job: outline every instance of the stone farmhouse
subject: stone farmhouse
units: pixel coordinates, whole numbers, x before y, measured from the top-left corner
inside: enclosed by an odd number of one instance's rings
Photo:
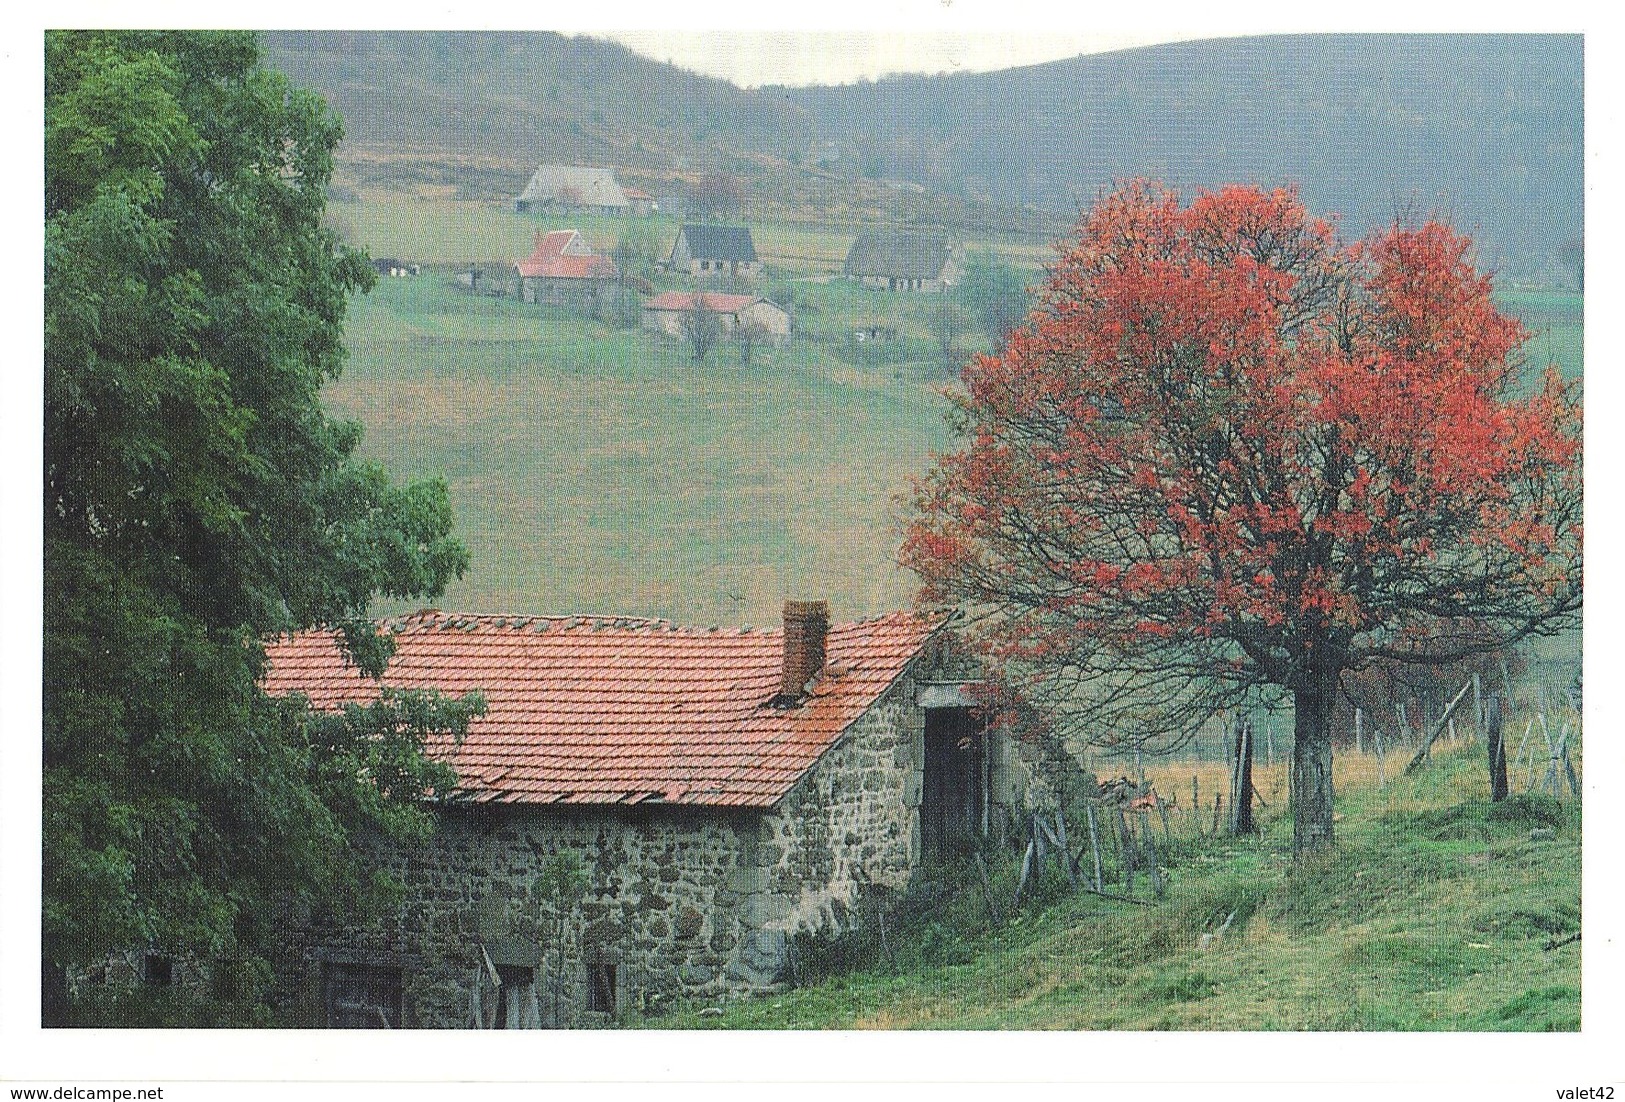
[[[891,291],[938,293],[960,281],[962,274],[957,249],[943,238],[925,233],[893,231],[869,231],[859,235],[849,251],[843,269],[845,277],[868,287]]]
[[[784,979],[794,935],[852,928],[881,893],[905,890],[916,875],[981,833],[999,832],[1039,790],[1030,747],[983,723],[947,618],[901,613],[831,626],[824,602],[786,602],[782,628],[684,629],[656,619],[455,615],[429,610],[387,623],[398,645],[384,683],[458,694],[480,688],[488,704],[460,746],[439,748],[459,772],[459,787],[436,805],[440,827],[428,844],[408,852],[377,845],[376,859],[406,886],[400,910],[376,926],[356,928],[309,916],[290,925],[282,972],[295,977],[283,997],[331,1026],[512,1027],[593,1024],[673,996],[712,997],[772,988]],[[312,632],[270,645],[266,687],[274,694],[304,693],[318,709],[371,698],[380,688],[344,662],[332,633]],[[561,927],[535,885],[546,861],[573,853],[587,873],[586,894]]]
[[[544,164],[538,167],[524,190],[514,203],[515,211],[521,213],[541,211],[614,215],[624,215],[633,209],[629,199],[611,169]]]
[[[763,266],[755,250],[750,230],[745,227],[722,226],[705,224],[685,224],[680,229],[667,262],[669,269],[702,278],[717,277],[756,278],[762,274]]]
[[[662,293],[644,301],[642,308],[642,328],[681,338],[687,335],[686,326],[697,305],[716,316],[721,334],[725,336],[735,333],[743,326],[753,326],[758,338],[771,343],[783,343],[790,335],[790,316],[782,307],[760,296],[706,292],[679,292]]]
[[[515,265],[520,295],[525,302],[553,305],[567,305],[587,310],[600,304],[610,292],[619,275],[618,267],[611,258],[593,254],[576,230],[560,230],[536,234],[534,250],[531,256]]]

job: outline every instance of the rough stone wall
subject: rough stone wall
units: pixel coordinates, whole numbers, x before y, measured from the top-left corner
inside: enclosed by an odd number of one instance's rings
[[[554,982],[560,982],[561,1024],[588,1024],[588,961],[615,964],[618,1012],[647,1004],[648,996],[703,995],[770,982],[752,963],[743,905],[746,871],[751,869],[760,813],[726,814],[674,808],[632,811],[483,806],[447,810],[433,839],[412,854],[379,847],[379,862],[404,884],[403,901],[389,920],[364,929],[317,923],[295,932],[289,949],[306,963],[296,989],[284,995],[304,1005],[305,1016],[320,1024],[319,986],[322,961],[395,965],[402,969],[406,1026],[456,1028],[469,1024],[472,988],[483,965],[482,946],[497,965],[533,966],[544,1023],[553,1017]],[[560,969],[552,910],[536,894],[534,883],[549,858],[563,852],[578,856],[591,883],[566,928],[564,968]]]

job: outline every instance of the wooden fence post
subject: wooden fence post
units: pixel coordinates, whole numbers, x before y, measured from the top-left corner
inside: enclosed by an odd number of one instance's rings
[[[1094,879],[1094,884],[1097,891],[1103,890],[1101,853],[1096,819],[1095,806],[1094,802],[1087,802],[1086,809],[1093,857]]]
[[[1139,862],[1138,847],[1130,831],[1124,809],[1119,805],[1116,812],[1122,868],[1126,879],[1125,894],[1133,896],[1134,873]]]
[[[1503,715],[1499,696],[1492,693],[1484,703],[1486,711],[1486,739],[1492,803],[1506,800],[1508,790],[1507,767],[1503,734]]]
[[[1159,867],[1160,861],[1155,845],[1154,832],[1151,827],[1148,813],[1141,813],[1140,826],[1149,858],[1148,869],[1153,887],[1153,891],[1157,898],[1163,898],[1167,889]]]

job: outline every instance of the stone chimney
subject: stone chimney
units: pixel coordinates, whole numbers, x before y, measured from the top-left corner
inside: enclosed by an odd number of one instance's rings
[[[781,685],[778,700],[781,704],[793,703],[804,695],[806,686],[824,667],[829,618],[827,601],[786,601],[783,605],[783,655]]]

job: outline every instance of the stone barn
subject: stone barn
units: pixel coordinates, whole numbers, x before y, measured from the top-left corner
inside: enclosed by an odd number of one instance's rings
[[[629,200],[611,169],[593,167],[551,164],[538,165],[522,194],[514,200],[514,210],[519,213],[538,212],[591,213],[613,216],[625,215],[630,208]]]
[[[535,235],[534,249],[530,257],[515,264],[519,295],[527,303],[570,306],[584,310],[592,310],[607,304],[620,273],[613,259],[593,254],[576,230],[559,230]]]
[[[715,315],[719,335],[732,336],[748,326],[765,343],[782,344],[790,338],[791,318],[784,308],[761,296],[704,292],[673,291],[659,294],[643,302],[641,310],[641,328],[679,338],[688,336],[688,326],[697,307]]]
[[[592,1024],[678,996],[709,998],[771,988],[785,979],[791,938],[800,933],[834,933],[860,923],[871,894],[904,890],[919,871],[1006,824],[1028,798],[1031,751],[982,721],[945,616],[927,620],[905,612],[831,626],[824,602],[787,602],[782,625],[769,630],[681,628],[656,619],[416,614],[387,623],[397,645],[384,684],[457,694],[482,689],[488,706],[460,746],[444,751],[459,773],[459,787],[436,805],[440,828],[428,843],[409,852],[378,845],[376,859],[405,886],[404,899],[388,920],[361,929],[308,915],[290,927],[287,998],[330,1026],[509,1027]],[[269,647],[268,691],[304,694],[319,709],[371,698],[380,687],[347,665],[331,632],[279,640]],[[585,894],[560,923],[537,877],[563,854],[586,871]]]
[[[843,267],[845,277],[871,288],[893,291],[939,293],[959,282],[962,276],[957,248],[941,237],[926,233],[898,231],[869,231],[860,235],[851,246]]]

